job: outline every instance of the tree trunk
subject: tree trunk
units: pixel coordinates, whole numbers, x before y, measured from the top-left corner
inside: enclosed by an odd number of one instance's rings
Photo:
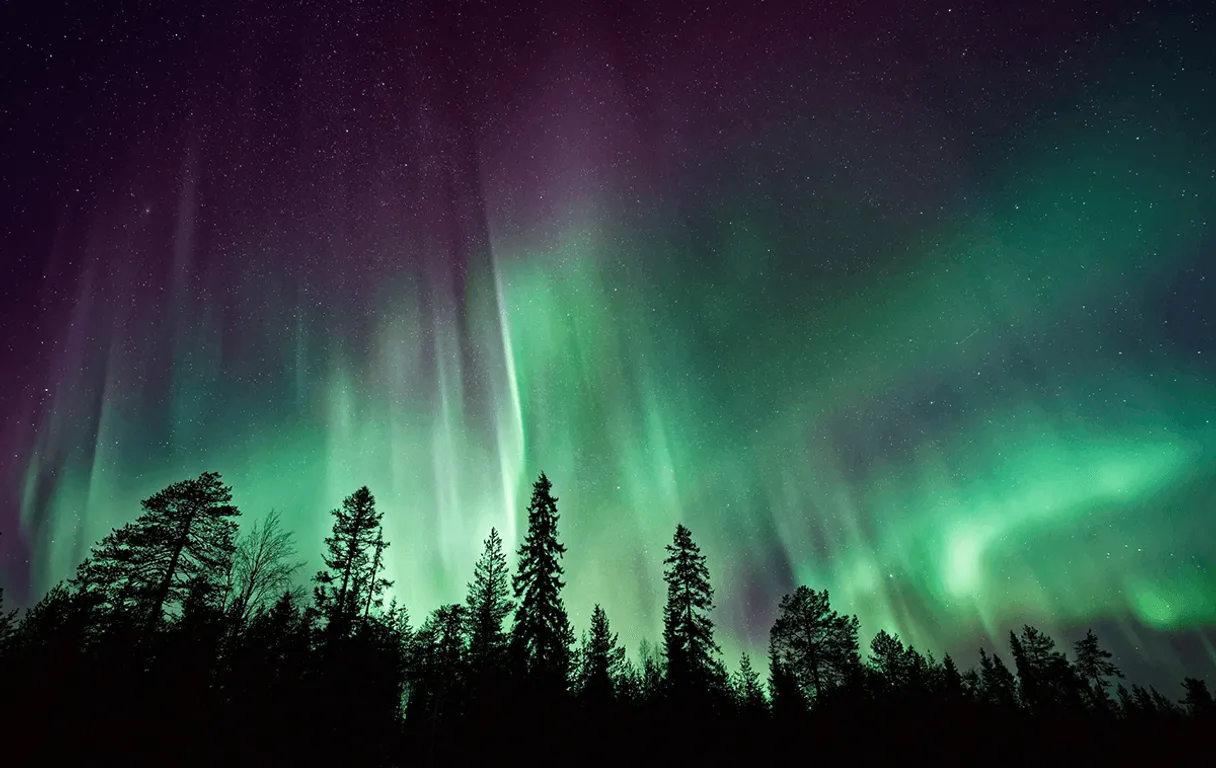
[[[196,512],[192,512],[187,518],[174,544],[173,554],[168,567],[156,594],[154,602],[150,609],[148,619],[148,631],[154,630],[158,625],[163,613],[163,605],[168,595],[182,553],[186,544]]]

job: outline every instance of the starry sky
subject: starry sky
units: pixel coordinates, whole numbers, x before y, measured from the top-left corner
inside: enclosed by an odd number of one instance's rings
[[[1199,3],[840,2],[423,2],[6,3],[0,22],[0,585],[25,604],[69,573],[95,540],[138,514],[138,501],[173,480],[219,470],[250,520],[277,508],[314,564],[334,505],[366,483],[384,511],[396,595],[416,615],[461,597],[489,527],[517,546],[531,481],[545,470],[560,500],[571,618],[581,630],[598,600],[630,646],[660,633],[662,547],[683,521],[707,553],[717,592],[716,620],[729,664],[740,650],[762,651],[779,597],[798,584],[830,589],[835,605],[860,616],[866,639],[880,627],[971,664],[977,647],[1028,621],[1067,639],[1094,626],[1126,668],[1165,676],[1216,675],[1216,39],[1216,17]]]

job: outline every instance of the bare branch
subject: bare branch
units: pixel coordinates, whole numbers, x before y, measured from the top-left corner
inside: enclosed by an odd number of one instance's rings
[[[251,528],[248,534],[239,540],[233,563],[234,608],[238,618],[244,620],[263,607],[276,595],[290,588],[293,574],[304,564],[294,560],[296,552],[291,532],[282,528],[279,512],[272,510],[265,519]]]

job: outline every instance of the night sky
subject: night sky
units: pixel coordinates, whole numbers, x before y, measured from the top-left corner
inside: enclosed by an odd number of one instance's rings
[[[5,3],[0,18],[0,583],[22,604],[69,574],[94,541],[139,513],[138,501],[170,482],[214,469],[230,483],[248,522],[278,508],[315,570],[331,507],[366,483],[384,512],[396,595],[416,616],[461,598],[490,526],[517,547],[531,480],[545,470],[559,499],[572,621],[581,631],[599,600],[630,648],[661,635],[662,548],[683,521],[706,552],[717,591],[719,637],[732,667],[741,648],[762,653],[779,598],[799,583],[830,590],[835,606],[861,617],[864,640],[882,627],[970,665],[978,647],[1029,621],[1069,641],[1092,625],[1128,671],[1216,676],[1216,26],[1211,5],[1196,3],[863,2],[601,3],[414,2],[274,3]]]

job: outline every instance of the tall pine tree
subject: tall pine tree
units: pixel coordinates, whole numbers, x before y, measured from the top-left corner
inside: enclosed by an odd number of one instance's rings
[[[1075,666],[1077,675],[1084,683],[1091,701],[1096,708],[1105,710],[1110,708],[1111,702],[1108,692],[1111,682],[1108,678],[1123,678],[1123,674],[1112,661],[1113,654],[1101,647],[1095,634],[1091,628],[1085,637],[1074,644],[1076,656]]]
[[[331,535],[325,539],[326,548],[323,559],[327,569],[318,572],[315,577],[314,599],[316,608],[334,631],[350,627],[352,621],[365,607],[367,599],[375,599],[385,583],[372,573],[376,565],[372,556],[381,552],[384,546],[380,524],[382,514],[376,510],[374,497],[364,485],[344,500],[341,508],[333,510],[334,522]]]
[[[573,634],[561,596],[563,567],[559,563],[566,550],[558,539],[557,524],[558,520],[557,499],[551,494],[552,484],[542,472],[534,487],[528,510],[528,532],[519,550],[518,571],[513,578],[514,597],[518,600],[511,637],[511,643],[526,675],[541,686],[565,689],[569,680]]]
[[[503,660],[506,644],[503,622],[514,607],[510,597],[510,584],[509,571],[502,541],[496,529],[492,528],[485,542],[483,552],[475,566],[473,580],[468,586],[466,602],[469,627],[469,657],[474,676],[482,676],[497,668]]]
[[[671,545],[667,546],[664,579],[669,589],[664,615],[664,648],[667,665],[667,681],[673,691],[705,692],[722,685],[724,676],[722,666],[717,656],[720,650],[713,637],[713,623],[709,615],[713,607],[713,594],[705,557],[693,540],[689,529],[680,524],[677,528]]]
[[[93,549],[90,556],[78,569],[73,585],[82,591],[104,597],[112,609],[136,612],[151,628],[160,624],[167,609],[182,604],[191,589],[199,590],[204,584],[217,586],[225,579],[235,553],[238,509],[231,504],[231,488],[223,483],[218,473],[206,472],[196,478],[174,483],[141,502],[144,512],[135,521],[115,530]]]

